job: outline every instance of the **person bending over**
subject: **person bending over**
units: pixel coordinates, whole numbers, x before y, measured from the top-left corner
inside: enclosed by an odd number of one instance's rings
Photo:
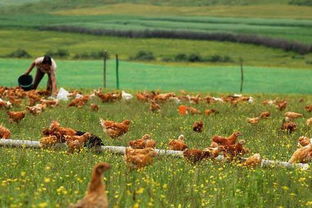
[[[56,96],[57,91],[56,82],[56,67],[57,67],[55,62],[51,57],[46,55],[46,56],[36,58],[24,74],[25,75],[29,75],[33,68],[35,67],[38,69],[37,70],[33,86],[33,89],[37,89],[38,86],[44,75],[46,74],[48,75],[47,90],[52,96]]]

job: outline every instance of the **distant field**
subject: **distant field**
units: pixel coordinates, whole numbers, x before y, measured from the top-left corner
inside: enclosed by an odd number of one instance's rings
[[[111,15],[115,14],[151,16],[151,15],[156,16],[162,15],[169,16],[167,15],[188,16],[203,16],[226,17],[244,17],[263,18],[306,19],[312,19],[312,7],[307,7],[291,5],[270,4],[258,5],[230,5],[198,6],[171,6],[157,5],[139,4],[124,3],[120,4],[113,4],[93,7],[85,8],[80,8],[61,10],[53,12],[53,14],[68,15]]]
[[[134,56],[139,50],[145,50],[153,52],[158,60],[167,57],[171,58],[180,53],[187,53],[185,54],[197,53],[203,56],[219,55],[228,56],[234,61],[235,65],[239,58],[242,57],[247,65],[258,66],[274,66],[294,68],[311,68],[312,58],[312,54],[300,56],[292,52],[285,52],[281,50],[268,48],[260,46],[255,46],[248,44],[231,43],[227,42],[203,41],[182,40],[174,39],[134,39],[98,36],[67,33],[51,32],[40,32],[32,30],[0,30],[0,39],[5,40],[0,42],[0,56],[4,56],[14,51],[19,48],[28,51],[34,57],[44,55],[48,50],[55,49],[65,49],[69,51],[71,57],[86,52],[94,52],[106,50],[113,55],[117,53],[122,59],[127,60],[130,56]],[[220,63],[204,63],[204,65],[210,64],[211,65],[220,65]],[[232,62],[227,64],[233,65]]]
[[[224,67],[199,67],[186,65],[182,67],[157,65],[139,63],[123,62],[120,63],[120,87],[123,89],[136,89],[140,90],[149,89],[178,90],[183,89],[192,91],[225,92],[239,92],[240,84],[240,71],[239,67]],[[312,70],[289,69],[250,67],[245,67],[245,78],[244,93],[293,93],[308,94],[312,93],[312,85],[308,77],[312,77]],[[96,88],[103,87],[103,82],[102,61],[57,61],[58,66],[57,77],[59,87],[72,88]],[[1,85],[10,86],[16,86],[16,78],[25,71],[30,64],[32,60],[20,60],[0,59],[0,63],[1,67],[0,74],[2,78]],[[115,88],[115,63],[113,60],[108,63],[108,88]],[[40,86],[45,87],[46,83],[44,80]]]
[[[162,15],[161,17],[157,16],[135,16],[123,15],[123,14],[93,16],[79,16],[49,15],[45,14],[39,15],[29,14],[31,15],[0,15],[0,27],[5,28],[13,28],[17,29],[26,28],[37,29],[41,27],[64,25],[95,29],[135,30],[143,30],[147,29],[152,30],[182,30],[202,32],[224,32],[240,34],[248,34],[259,35],[296,41],[306,43],[312,43],[312,24],[310,20],[280,19],[243,18],[216,17],[192,16],[185,17],[179,16],[168,16]]]

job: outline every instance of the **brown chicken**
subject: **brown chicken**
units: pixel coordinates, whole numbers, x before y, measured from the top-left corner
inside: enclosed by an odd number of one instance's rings
[[[50,128],[47,128],[42,131],[43,135],[48,136],[53,135],[57,137],[58,138],[58,142],[65,142],[65,138],[64,137],[65,135],[70,136],[74,136],[76,135],[76,131],[73,129],[69,128],[61,127],[60,123],[56,121],[52,121],[49,127]]]
[[[260,165],[262,160],[260,154],[258,153],[255,154],[246,159],[242,164],[244,166],[254,167]]]
[[[245,144],[245,140],[239,140],[239,142],[235,144],[229,145],[227,145],[223,146],[225,154],[225,156],[231,159],[233,159],[235,157],[243,155],[249,152],[250,151],[246,148],[242,146]]]
[[[281,111],[285,110],[285,109],[287,106],[287,101],[283,100],[279,101],[277,101],[275,102],[276,108],[277,108]]]
[[[0,98],[0,108],[5,107],[3,108],[7,108],[7,109],[12,107],[12,103],[8,102],[10,101],[5,101]]]
[[[30,113],[34,115],[38,115],[38,114],[42,113],[47,106],[46,104],[37,104],[34,106],[27,106],[26,108]]]
[[[312,117],[306,120],[306,124],[307,126],[311,126],[312,124]]]
[[[293,154],[288,162],[291,163],[306,163],[311,161],[312,159],[312,144],[309,144],[309,145],[302,147],[296,150]]]
[[[193,115],[197,114],[201,114],[201,112],[197,109],[193,107],[187,107],[187,111],[191,114]]]
[[[90,97],[89,95],[86,95],[82,96],[83,97],[73,99],[68,105],[68,107],[76,107],[81,108],[83,106],[89,101]]]
[[[205,151],[197,149],[187,149],[183,151],[183,154],[184,158],[190,162],[194,163],[194,164],[201,161],[201,160],[206,159],[211,157],[211,153],[209,151]]]
[[[301,136],[300,138],[299,136],[298,143],[298,147],[302,147],[306,146],[310,144],[312,144],[312,138],[307,137],[303,136]]]
[[[0,125],[0,139],[9,139],[11,135],[11,134],[10,130],[5,127],[2,125]]]
[[[106,192],[106,188],[102,181],[102,174],[111,167],[108,163],[105,163],[101,162],[103,163],[98,163],[93,169],[92,174],[92,178],[88,186],[87,192],[83,199],[82,199],[75,204],[72,204],[68,207],[73,208],[108,208],[109,206],[108,200]]]
[[[7,113],[9,117],[9,121],[11,122],[15,122],[17,123],[21,121],[25,116],[26,112],[24,111],[14,111],[16,112],[12,111],[8,111]]]
[[[303,114],[298,113],[294,112],[287,112],[283,115],[286,117],[291,118],[289,119],[294,119],[298,118],[303,117]]]
[[[42,148],[50,148],[54,146],[55,144],[59,143],[59,141],[57,137],[53,135],[50,136],[42,137],[39,141],[41,149]]]
[[[153,148],[138,149],[134,149],[130,147],[127,147],[125,151],[125,155],[124,158],[126,163],[129,168],[134,169],[142,168],[153,163],[153,159],[157,154],[154,150]]]
[[[96,91],[95,90],[95,95],[96,95],[101,99],[103,103],[106,102],[111,102],[116,101],[121,99],[122,97],[121,93],[103,93],[100,89]]]
[[[150,148],[154,148],[156,147],[156,143],[155,140],[151,139],[151,136],[149,134],[145,134],[141,139],[134,140],[129,142],[129,146],[134,149],[139,149]]]
[[[306,111],[308,112],[312,112],[312,105],[306,105],[305,108]]]
[[[156,102],[152,100],[150,104],[150,108],[149,109],[153,112],[159,112],[160,110],[160,105],[156,103]]]
[[[99,110],[99,106],[96,104],[92,103],[90,106],[91,110],[96,111],[98,111]]]
[[[247,118],[247,122],[251,124],[256,124],[260,121],[260,117],[255,117],[253,118]]]
[[[234,132],[233,134],[226,138],[227,137],[215,136],[212,138],[212,141],[217,143],[219,145],[226,146],[230,145],[234,145],[235,144],[238,137],[242,135],[240,132]]]
[[[154,101],[162,101],[162,102],[166,101],[171,97],[175,97],[175,94],[173,93],[162,93],[164,94],[159,94],[155,95],[154,99],[156,100]]]
[[[196,121],[195,123],[194,121],[193,127],[192,125],[193,131],[198,132],[202,132],[203,128],[203,122],[201,121]]]
[[[54,108],[55,107],[59,104],[59,100],[55,99],[51,100],[42,99],[40,100],[41,104],[48,106],[46,107],[50,107]]]
[[[219,113],[217,110],[213,109],[206,109],[204,112],[205,115],[208,116],[214,114]]]
[[[283,119],[283,121],[281,129],[288,132],[289,133],[291,133],[296,130],[297,126],[297,124],[291,121],[287,121],[287,119]]]
[[[188,148],[189,147],[185,144],[184,139],[185,139],[184,135],[181,135],[177,138],[179,139],[176,139],[169,141],[168,145],[170,150],[182,151]]]
[[[261,119],[265,119],[269,117],[270,116],[270,112],[261,112],[259,116]]]
[[[102,126],[104,133],[108,134],[111,138],[114,138],[119,137],[128,132],[130,123],[132,123],[128,120],[125,120],[120,123],[108,120],[106,120],[100,119],[100,125]]]
[[[78,152],[82,149],[84,145],[88,140],[91,136],[91,134],[87,132],[86,133],[80,136],[74,135],[76,136],[71,136],[65,135],[65,140],[68,147],[68,152],[70,153],[74,153],[75,151],[79,151]]]

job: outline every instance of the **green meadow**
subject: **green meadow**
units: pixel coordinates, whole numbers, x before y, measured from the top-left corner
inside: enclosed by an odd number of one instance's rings
[[[183,66],[175,66],[159,65],[144,63],[137,63],[124,61],[120,61],[119,66],[120,88],[130,90],[152,90],[156,89],[169,90],[176,90],[183,89],[191,91],[226,92],[239,92],[240,86],[240,66],[199,66],[187,64]],[[312,76],[312,71],[305,69],[294,69],[280,68],[260,67],[244,66],[244,93],[286,93],[309,94],[312,92],[311,81],[306,78]],[[71,61],[61,61],[57,61],[57,78],[58,86],[66,88],[96,88],[103,87],[103,63],[101,60],[91,61],[83,61],[79,60]],[[31,64],[32,60],[0,59],[1,69],[0,74],[3,78],[0,85],[9,86],[17,86],[16,80],[18,76],[26,71],[27,67]],[[107,87],[112,89],[116,88],[116,83],[115,60],[109,60],[107,66]],[[44,81],[40,83],[44,89],[46,81]],[[34,77],[36,69],[35,68],[32,73]]]

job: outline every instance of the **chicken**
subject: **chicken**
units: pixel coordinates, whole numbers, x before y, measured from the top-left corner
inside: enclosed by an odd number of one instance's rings
[[[52,108],[56,107],[59,103],[59,100],[57,99],[50,100],[42,99],[40,100],[41,104],[46,105],[48,107],[52,107]]]
[[[184,115],[188,114],[187,108],[188,107],[184,105],[180,105],[178,108],[178,111],[180,115]]]
[[[129,168],[138,169],[138,168],[142,168],[153,163],[153,159],[157,154],[153,149],[153,148],[138,149],[134,149],[130,147],[127,147],[125,151],[125,154],[124,158],[126,163]]]
[[[105,93],[101,92],[100,88],[99,90],[98,90],[94,92],[95,94],[96,95],[101,99],[103,103],[106,102],[111,102],[116,101],[121,99],[122,97],[121,93]]]
[[[300,138],[299,136],[298,143],[298,147],[301,147],[306,146],[310,144],[312,144],[312,138],[307,137],[303,136],[301,136]]]
[[[195,164],[196,163],[204,159],[209,158],[211,157],[211,153],[209,151],[205,151],[196,149],[187,149],[183,151],[183,155],[185,159]]]
[[[42,148],[49,148],[53,146],[58,143],[59,143],[59,141],[57,137],[53,135],[50,136],[42,137],[39,141],[41,149]]]
[[[92,103],[90,106],[91,110],[96,111],[98,111],[99,110],[99,106],[96,104]]]
[[[204,114],[208,116],[212,114],[219,113],[217,110],[213,109],[206,109],[204,112]]]
[[[306,107],[305,105],[305,110],[308,112],[312,112],[312,105],[307,105]]]
[[[58,138],[58,142],[65,142],[65,138],[64,137],[65,135],[70,136],[75,136],[77,132],[76,130],[69,128],[61,127],[60,123],[56,121],[52,121],[49,127],[50,128],[47,128],[42,131],[43,135],[48,136],[53,135],[57,137]]]
[[[255,154],[246,159],[242,164],[244,166],[254,167],[261,164],[262,159],[261,158],[260,154],[258,153]]]
[[[11,134],[10,130],[5,127],[2,125],[0,125],[0,139],[9,139],[11,135]]]
[[[102,174],[111,167],[108,163],[103,163],[103,162],[95,165],[92,172],[92,178],[88,186],[87,192],[83,199],[82,199],[75,204],[71,204],[68,208],[108,208],[109,206],[107,195],[106,193],[105,186],[102,181]]]
[[[285,120],[284,118],[283,121],[281,129],[285,131],[285,130],[289,133],[291,133],[296,130],[297,126],[297,124],[291,121],[286,121],[288,120],[286,116]]]
[[[162,93],[164,94],[159,94],[155,95],[155,98],[154,96],[155,101],[166,101],[171,97],[175,97],[175,94],[173,93]]]
[[[18,99],[13,96],[10,96],[8,97],[10,102],[11,103],[16,106],[20,106],[22,102],[22,100],[20,99]]]
[[[185,139],[184,135],[181,135],[177,138],[179,139],[176,139],[169,141],[168,145],[170,150],[182,151],[188,148],[189,147],[185,144],[184,139]]]
[[[187,110],[190,114],[194,115],[195,114],[201,114],[201,112],[197,109],[193,107],[188,107]]]
[[[247,122],[251,124],[256,124],[260,121],[260,117],[255,117],[253,118],[247,118]]]
[[[303,117],[303,114],[298,113],[294,112],[287,112],[283,115],[286,117],[291,118],[289,119],[294,119],[298,118]]]
[[[202,132],[203,126],[203,122],[201,121],[198,121],[194,122],[192,129],[193,127],[193,131],[198,132]]]
[[[276,102],[273,100],[265,100],[261,103],[264,105],[272,105]]]
[[[89,101],[90,97],[89,95],[84,95],[84,96],[73,99],[68,105],[68,107],[76,107],[81,108],[83,106]]]
[[[10,122],[14,122],[18,123],[19,122],[25,117],[25,113],[27,112],[24,111],[8,111],[7,113],[9,117]]]
[[[12,107],[12,103],[9,101],[5,101],[0,98],[0,108],[5,107],[3,108],[7,108],[7,109]]]
[[[270,112],[261,112],[259,116],[261,119],[265,119],[269,117],[270,116]]]
[[[100,119],[100,125],[102,126],[104,133],[108,134],[111,138],[114,138],[119,137],[128,132],[130,123],[132,123],[128,120],[125,120],[120,123],[112,121]]]
[[[27,106],[26,108],[31,114],[36,115],[42,113],[47,106],[46,104],[37,104],[34,106]]]
[[[196,104],[200,104],[198,103],[202,100],[200,95],[199,94],[195,96],[190,96],[188,95],[186,96],[190,103]]]
[[[134,149],[139,149],[150,148],[154,148],[156,147],[156,143],[155,140],[151,139],[151,136],[149,134],[145,134],[141,139],[134,140],[129,142],[129,146]]]
[[[312,117],[306,120],[306,124],[307,126],[311,126],[312,124]]]
[[[242,135],[240,132],[234,132],[233,134],[226,138],[224,137],[218,136],[214,136],[212,139],[213,142],[215,142],[220,145],[226,146],[235,144],[238,137]]]
[[[312,159],[312,144],[310,144],[296,150],[293,154],[288,162],[291,163],[306,163],[311,161]]]
[[[239,140],[239,142],[231,145],[227,145],[223,146],[225,154],[228,158],[233,159],[231,158],[236,157],[240,155],[243,155],[249,152],[250,151],[246,148],[242,146],[245,144],[245,140]]]
[[[65,135],[65,137],[66,143],[68,147],[68,151],[69,153],[73,153],[76,149],[79,152],[83,147],[84,145],[91,136],[91,134],[87,132],[86,133],[80,136],[74,135],[76,136],[69,136]]]
[[[277,108],[281,111],[285,110],[285,109],[287,106],[287,101],[283,100],[281,101],[277,101],[275,102],[276,108]]]
[[[149,100],[149,96],[145,93],[141,92],[143,93],[137,93],[136,96],[139,101],[147,102]]]
[[[160,105],[156,103],[156,102],[152,100],[150,104],[150,108],[149,109],[153,112],[159,112],[160,110]]]

